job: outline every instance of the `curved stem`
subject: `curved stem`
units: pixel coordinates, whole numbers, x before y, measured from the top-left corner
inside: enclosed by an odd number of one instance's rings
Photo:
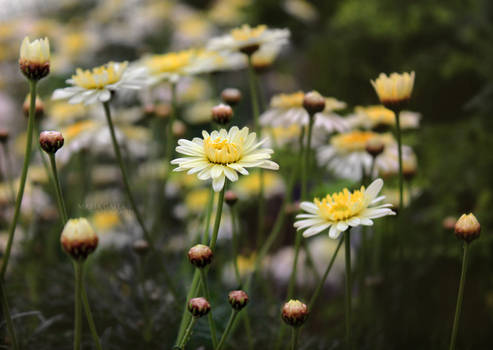
[[[128,178],[127,173],[120,150],[116,136],[111,116],[110,106],[108,101],[104,102],[103,103],[106,117],[110,131],[112,141],[114,150],[119,164],[122,176],[125,189],[130,203],[135,216],[143,232],[145,238],[149,243],[152,248],[153,246],[153,242],[150,235],[145,227],[144,222],[139,212],[133,196],[131,190]]]
[[[219,194],[217,202],[216,214],[213,231],[211,240],[209,245],[212,251],[214,251],[217,240],[221,219],[222,213],[222,209],[223,207],[225,190],[227,186],[227,181],[226,179],[223,187]]]
[[[16,333],[15,330],[12,318],[11,317],[7,296],[5,290],[2,279],[0,279],[0,300],[2,308],[2,310],[5,320],[12,345],[13,350],[18,350],[19,348],[17,341]]]
[[[74,350],[80,350],[81,345],[82,329],[81,291],[83,269],[82,268],[83,262],[79,261],[74,261],[75,283],[75,289],[74,302],[75,306],[74,321]]]
[[[292,327],[292,335],[291,346],[291,350],[296,350],[298,345],[298,341],[300,329],[299,327]]]
[[[241,287],[242,283],[238,265],[238,241],[237,222],[236,224],[237,218],[237,212],[236,207],[231,207],[230,210],[231,215],[232,233],[232,246],[233,264],[236,278],[238,286],[241,290]]]
[[[347,349],[352,349],[351,338],[351,295],[352,291],[351,284],[351,255],[350,234],[350,230],[346,230],[344,234],[345,248],[345,268],[346,272],[345,285],[345,314],[346,336],[346,345]]]
[[[340,248],[341,247],[344,240],[341,236],[341,238],[337,246],[336,250],[335,250],[324,274],[318,284],[310,300],[308,308],[311,311],[317,299],[329,273],[334,263]]]
[[[184,349],[190,338],[192,330],[196,321],[197,321],[197,318],[193,317],[190,320],[188,325],[185,331],[183,339],[182,339],[178,345],[178,348],[182,350]]]
[[[457,301],[452,332],[451,337],[449,350],[454,350],[456,346],[456,340],[458,331],[458,327],[462,308],[463,297],[467,271],[467,267],[469,258],[469,243],[464,243],[463,260],[460,280]]]
[[[8,237],[6,248],[4,253],[2,266],[0,272],[0,279],[3,279],[5,275],[9,260],[16,227],[20,214],[20,210],[26,182],[29,163],[31,155],[35,113],[36,86],[37,82],[29,80],[30,94],[30,103],[28,125],[26,140],[25,155],[18,192],[15,205],[14,216],[9,228]]]
[[[66,207],[64,201],[60,183],[59,180],[57,169],[56,165],[55,154],[51,153],[49,155],[52,173],[53,175],[54,183],[56,192],[57,202],[59,210],[60,216],[62,218],[63,224],[64,226],[68,220],[68,217]]]
[[[213,319],[212,310],[208,312],[208,319],[213,347],[214,349],[217,345],[217,341],[216,330],[215,324]],[[211,303],[211,299],[209,290],[207,282],[207,277],[205,272],[204,269],[199,269],[200,271],[202,288],[206,299]]]
[[[238,314],[238,311],[234,309],[232,311],[225,330],[223,333],[223,334],[218,345],[215,349],[216,350],[220,350],[223,346],[229,334],[234,323],[235,319]]]
[[[81,289],[82,301],[87,320],[89,325],[90,331],[94,341],[97,350],[102,350],[102,348],[98,334],[95,324],[90,306],[87,295],[85,286],[83,281],[81,281]]]

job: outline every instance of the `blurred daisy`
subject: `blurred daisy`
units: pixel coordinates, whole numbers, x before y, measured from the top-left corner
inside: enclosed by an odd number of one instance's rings
[[[263,71],[270,67],[278,56],[281,50],[282,45],[276,44],[272,44],[268,45],[263,45],[260,49],[253,53],[252,58],[252,64],[255,70],[259,72]]]
[[[290,35],[290,31],[287,29],[270,29],[265,25],[260,25],[253,28],[246,24],[242,26],[231,30],[230,33],[222,36],[211,39],[208,44],[208,49],[212,50],[225,51],[242,52],[247,54],[251,54],[264,46],[273,44],[278,45],[283,45],[288,42]]]
[[[374,129],[380,126],[386,126],[395,127],[395,113],[381,105],[375,105],[366,107],[358,106],[355,109],[355,114],[351,119],[351,125],[354,127],[361,127],[367,129]],[[409,111],[402,111],[400,114],[400,125],[402,129],[414,129],[419,127],[419,122],[422,116],[418,113]]]
[[[164,54],[159,54],[146,56],[139,62],[136,64],[147,68],[150,75],[149,83],[154,84],[163,81],[170,81],[176,83],[179,79],[179,78],[188,74],[187,68],[189,68],[196,55],[196,50],[191,49],[175,52],[171,52]]]
[[[369,131],[353,131],[331,137],[329,146],[319,147],[317,154],[318,161],[321,166],[325,166],[339,177],[357,181],[361,180],[363,173],[363,169],[368,175],[373,160],[371,155],[366,150],[366,146],[370,140],[375,141],[377,140],[385,146],[389,145],[395,142],[391,134],[380,134]]]
[[[395,143],[385,148],[384,152],[379,156],[376,165],[379,174],[384,177],[396,175],[399,173],[398,154],[397,144]],[[403,173],[404,175],[409,174],[415,174],[417,170],[417,159],[416,155],[411,147],[406,145],[402,145],[402,151]]]
[[[189,65],[185,70],[188,74],[198,74],[240,69],[245,67],[247,63],[243,55],[232,52],[223,52],[201,49],[202,50],[197,50]]]
[[[268,147],[273,147],[282,148],[288,146],[298,146],[302,128],[298,125],[294,124],[287,127],[282,126],[276,127],[267,127],[263,128],[263,133],[270,136],[265,145]]]
[[[367,189],[362,186],[360,190],[356,190],[351,192],[346,188],[340,192],[328,195],[321,199],[315,198],[313,202],[303,202],[299,205],[306,213],[296,215],[297,220],[294,225],[298,230],[304,230],[303,237],[309,237],[328,229],[330,238],[337,239],[339,235],[350,227],[356,227],[360,225],[370,226],[373,225],[373,219],[396,214],[390,208],[391,204],[376,204],[382,201],[386,197],[378,195],[383,186],[383,179],[377,179],[371,183]]]
[[[200,101],[193,103],[189,103],[183,114],[183,119],[188,123],[193,125],[200,124],[210,123],[212,119],[211,118],[211,111],[213,107],[217,105],[217,100],[203,100],[205,101]]]
[[[70,104],[64,101],[57,101],[49,104],[46,113],[50,121],[54,122],[56,126],[66,125],[87,116],[87,109],[81,104]]]
[[[188,170],[188,174],[198,173],[197,176],[200,180],[205,180],[212,179],[213,189],[217,192],[223,189],[226,177],[233,182],[238,180],[238,172],[243,175],[248,175],[248,171],[244,168],[257,167],[275,170],[279,168],[278,164],[270,160],[273,150],[259,147],[266,141],[257,142],[256,137],[256,133],[249,133],[249,129],[245,127],[240,130],[238,127],[234,126],[229,131],[222,129],[218,131],[214,131],[210,134],[206,131],[202,131],[203,138],[195,138],[191,141],[184,139],[180,139],[176,148],[176,152],[186,155],[186,157],[172,160],[170,164],[176,164],[179,166],[173,171],[181,171]]]
[[[318,18],[317,10],[312,4],[305,0],[287,0],[283,3],[283,7],[286,12],[292,16],[297,18],[307,23],[312,22]]]
[[[245,8],[252,3],[252,0],[216,0],[208,12],[209,17],[211,21],[220,25],[233,25],[237,23],[241,23],[245,19],[246,15]]]
[[[250,174],[250,176],[241,178],[238,182],[235,183],[233,188],[240,198],[257,198],[260,191],[261,185],[261,179],[259,171],[255,171]],[[285,188],[284,183],[282,177],[278,173],[270,172],[264,172],[263,176],[264,194],[265,197],[268,198],[278,194],[282,194]]]
[[[148,79],[145,68],[127,68],[128,62],[119,63],[115,62],[110,62],[106,64],[89,70],[76,69],[76,74],[65,82],[73,86],[55,90],[52,96],[53,100],[64,99],[69,99],[68,102],[73,104],[82,103],[87,105],[97,102],[105,102],[111,99],[111,92],[128,89],[133,90],[139,90],[145,85]]]

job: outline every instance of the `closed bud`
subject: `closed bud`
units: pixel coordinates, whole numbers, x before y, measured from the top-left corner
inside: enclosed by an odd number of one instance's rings
[[[249,300],[247,293],[242,290],[234,290],[236,291],[231,291],[228,295],[228,300],[232,308],[238,311],[244,308],[247,304]]]
[[[303,106],[310,115],[312,116],[317,113],[322,112],[325,108],[325,103],[326,103],[325,99],[322,95],[315,91],[311,91],[311,92],[305,94],[303,100]]]
[[[185,134],[187,129],[185,123],[179,120],[175,120],[172,125],[172,129],[173,135],[177,138],[182,138]]]
[[[385,146],[378,138],[372,138],[367,142],[366,146],[366,150],[368,154],[375,158],[376,157],[381,154],[384,150]]]
[[[98,237],[86,218],[79,218],[77,219],[70,219],[66,224],[61,235],[61,239],[60,240],[63,248],[74,260],[85,260],[89,254],[91,254],[96,248],[98,244]]]
[[[289,325],[294,327],[298,327],[302,325],[305,321],[308,315],[308,309],[307,305],[298,300],[292,299],[283,305],[282,312],[282,319]]]
[[[132,247],[135,253],[142,256],[146,255],[149,250],[149,244],[146,240],[140,239],[134,242]]]
[[[442,222],[442,227],[446,230],[453,230],[455,229],[455,225],[457,221],[457,218],[453,216],[448,216],[444,218]]]
[[[6,143],[8,140],[10,135],[8,130],[4,129],[0,129],[0,143]]]
[[[40,97],[36,95],[35,103],[35,107],[34,114],[35,118],[39,118],[43,117],[44,113],[44,104]],[[27,118],[29,117],[29,113],[31,100],[30,94],[28,94],[25,99],[22,108],[24,116]]]
[[[64,145],[64,139],[61,133],[56,131],[44,131],[40,133],[39,140],[40,145],[42,149],[46,152],[50,154],[53,154]]]
[[[37,81],[49,74],[50,68],[50,47],[48,39],[37,39],[31,42],[26,36],[21,45],[19,63],[20,68],[24,75],[30,80]]]
[[[224,198],[225,202],[230,206],[232,206],[237,203],[238,197],[234,191],[230,190],[229,190],[225,192]]]
[[[165,119],[165,118],[169,117],[171,111],[171,107],[167,104],[160,104],[155,106],[154,112],[157,117]]]
[[[190,300],[188,304],[188,310],[193,316],[197,318],[201,317],[205,315],[210,311],[211,307],[209,303],[205,298],[201,297],[197,297]]]
[[[241,91],[235,88],[227,88],[222,91],[221,96],[222,100],[226,103],[231,106],[233,106],[237,105],[240,101],[242,97]]]
[[[233,116],[233,112],[232,108],[228,105],[224,104],[220,104],[212,108],[212,120],[218,124],[223,125],[228,124],[231,120]]]
[[[400,74],[394,73],[388,75],[381,73],[378,78],[371,82],[378,96],[380,101],[385,107],[394,111],[400,111],[407,103],[410,100],[414,85],[415,73],[413,72]]]
[[[463,214],[455,224],[455,236],[463,240],[468,243],[478,238],[480,234],[481,228],[480,224],[474,215],[472,213],[468,214]]]
[[[154,104],[148,104],[143,107],[143,114],[148,117],[151,117],[155,115],[156,107]]]
[[[188,256],[190,263],[198,268],[202,268],[208,265],[212,262],[213,257],[213,253],[210,247],[202,244],[197,244],[191,248],[188,252]]]

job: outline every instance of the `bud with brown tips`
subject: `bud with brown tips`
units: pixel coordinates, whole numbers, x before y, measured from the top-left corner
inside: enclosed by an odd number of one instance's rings
[[[242,97],[241,91],[235,88],[227,88],[222,91],[221,96],[222,100],[226,103],[231,106],[233,106],[237,105],[240,101]]]
[[[233,116],[233,112],[232,108],[228,105],[224,104],[220,104],[218,105],[213,107],[212,110],[212,120],[217,123],[221,125],[223,125],[228,124],[231,120]]]
[[[292,299],[283,305],[282,312],[282,319],[289,325],[293,327],[298,327],[302,325],[305,321],[309,313],[307,305],[298,300]]]
[[[79,218],[77,219],[70,219],[66,224],[61,235],[61,239],[60,240],[63,248],[74,260],[85,260],[89,254],[90,254],[97,248],[98,242],[98,237],[86,218]]]
[[[366,149],[367,153],[371,155],[374,159],[384,151],[385,146],[383,142],[377,138],[371,138],[366,144]]]
[[[57,152],[64,144],[64,140],[63,136],[60,132],[56,131],[44,131],[40,133],[39,140],[40,145],[43,150],[49,154],[53,154]]]
[[[224,196],[224,201],[230,206],[234,206],[238,200],[238,197],[234,191],[230,190],[227,190]]]
[[[199,318],[209,313],[209,312],[211,308],[210,304],[205,298],[201,297],[197,297],[197,298],[190,299],[189,303],[188,304],[188,310],[194,317]]]
[[[317,113],[322,112],[325,108],[325,103],[326,103],[325,99],[321,94],[316,91],[312,91],[305,94],[303,100],[303,106],[310,115],[312,116]]]
[[[37,39],[31,42],[28,37],[25,37],[21,45],[20,52],[19,65],[22,72],[29,80],[37,81],[49,74],[50,68],[50,46],[47,38],[41,39]]]
[[[190,263],[198,268],[202,268],[208,265],[212,262],[213,257],[213,253],[210,247],[202,244],[197,244],[191,248],[188,252],[188,256]]]
[[[468,243],[478,238],[480,234],[481,228],[480,224],[474,215],[472,213],[468,214],[463,214],[455,224],[455,236],[463,240]]]
[[[228,300],[232,308],[238,311],[239,311],[244,308],[247,304],[249,300],[247,293],[242,290],[233,290],[235,291],[231,291],[228,295]]]

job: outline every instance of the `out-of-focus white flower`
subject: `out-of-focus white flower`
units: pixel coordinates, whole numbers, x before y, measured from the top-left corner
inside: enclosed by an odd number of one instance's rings
[[[179,79],[179,78],[188,74],[187,70],[192,62],[196,54],[196,50],[192,49],[162,54],[149,55],[142,58],[136,65],[146,67],[150,75],[149,82],[151,85],[162,81],[170,81],[176,83]]]
[[[311,4],[305,0],[287,0],[283,3],[283,7],[286,12],[292,16],[297,18],[307,23],[315,21],[318,17],[317,9]]]
[[[245,67],[247,63],[245,60],[244,56],[238,53],[230,52],[221,52],[201,49],[203,50],[197,50],[189,65],[185,70],[188,74],[198,74],[215,72],[240,69]]]
[[[377,159],[376,167],[379,174],[384,177],[391,176],[399,174],[398,151],[397,144],[394,143],[386,147],[384,151]],[[402,151],[403,173],[416,173],[417,167],[417,159],[416,155],[411,147],[406,145],[402,145]]]
[[[359,127],[367,129],[373,129],[379,126],[387,126],[394,127],[396,122],[394,112],[381,105],[377,105],[373,106],[364,107],[358,106],[355,109],[355,113],[350,119],[351,126],[355,128]],[[418,128],[421,117],[420,113],[408,111],[401,111],[400,116],[400,125],[402,129],[413,129]]]
[[[261,179],[259,171],[255,171],[246,177],[242,177],[239,181],[235,183],[233,188],[240,198],[244,199],[251,198],[257,198],[260,191],[261,185]],[[270,172],[264,172],[263,176],[264,194],[265,198],[269,198],[275,195],[279,195],[283,193],[285,189],[285,186],[282,177],[278,173]]]

